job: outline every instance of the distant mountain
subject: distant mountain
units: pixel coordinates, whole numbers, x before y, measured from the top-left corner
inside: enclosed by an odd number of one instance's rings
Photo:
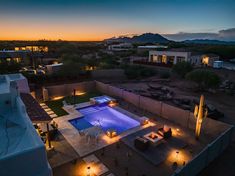
[[[158,34],[148,33],[144,33],[144,34],[133,36],[134,37],[123,36],[115,38],[112,38],[104,40],[104,41],[109,42],[117,42],[134,43],[167,43],[171,41]]]
[[[193,40],[187,40],[183,41],[183,43],[198,44],[207,44],[222,45],[235,45],[235,42],[233,41],[224,41],[216,40],[202,39],[195,39]]]
[[[117,37],[109,38],[111,39],[106,39],[103,41],[110,43],[116,42],[127,43],[163,43],[165,44],[173,41],[175,40],[169,40],[161,35],[159,34],[147,33],[143,33],[145,34],[137,35],[126,35]],[[195,38],[197,39],[187,40],[181,41],[182,42],[187,44],[204,44],[221,45],[235,45],[235,41],[227,41],[212,39],[199,39]],[[176,43],[177,41],[177,40],[175,41]],[[164,36],[166,36],[165,34]],[[179,41],[177,42],[181,42]]]

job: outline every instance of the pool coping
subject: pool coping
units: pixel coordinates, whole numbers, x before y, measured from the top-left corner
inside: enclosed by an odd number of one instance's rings
[[[157,125],[155,123],[151,122],[145,125],[142,125],[129,129],[126,131],[115,137],[111,138],[109,138],[103,131],[100,135],[98,143],[94,142],[87,142],[87,141],[86,137],[80,135],[79,132],[69,121],[70,120],[83,117],[81,113],[76,110],[78,106],[71,105],[67,105],[69,106],[62,107],[70,114],[56,118],[55,121],[58,125],[58,129],[64,137],[68,142],[74,149],[78,154],[78,155],[82,157],[87,155],[100,149],[107,146],[119,141],[120,139],[133,133],[148,127]],[[120,107],[116,107],[113,109],[115,109],[119,112],[129,116],[135,120],[136,120],[141,117],[130,112],[125,110]]]
[[[119,113],[120,113],[128,118],[137,122],[138,124],[138,125],[131,127],[123,131],[119,134],[117,135],[120,135],[126,131],[127,131],[134,128],[141,126],[141,122],[140,117],[125,110],[120,108],[121,107],[114,106],[116,107],[111,107],[107,105],[103,105],[105,106],[104,108],[106,109],[101,109],[101,111],[107,109],[105,108],[113,109],[113,110],[118,112]],[[75,126],[74,125],[71,121],[76,120],[82,119],[86,117],[86,115],[89,115],[87,114],[83,114],[80,110],[91,107],[101,106],[98,104],[94,104],[96,105],[86,106],[88,107],[83,107],[78,109],[77,107],[76,110],[83,115],[80,117],[78,117],[74,119],[68,120],[78,131],[83,131],[90,128],[94,127],[90,121],[85,119],[85,121],[91,125],[90,127],[82,129],[80,129]],[[112,129],[111,127],[110,129]],[[105,131],[104,129],[103,131]]]

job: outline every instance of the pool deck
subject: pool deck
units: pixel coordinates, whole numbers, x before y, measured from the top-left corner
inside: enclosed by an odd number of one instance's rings
[[[181,168],[202,151],[204,147],[214,140],[216,136],[214,134],[202,133],[199,141],[194,138],[194,131],[183,127],[175,123],[140,109],[124,101],[120,101],[118,106],[113,108],[137,120],[144,115],[149,118],[155,123],[152,123],[147,126],[141,126],[141,129],[135,128],[131,129],[117,138],[110,138],[103,134],[100,139],[97,147],[95,143],[93,145],[86,143],[88,142],[79,135],[77,130],[69,123],[69,125],[63,124],[69,122],[65,119],[71,119],[79,117],[79,113],[73,106],[67,107],[71,114],[61,118],[54,119],[62,122],[59,125],[59,130],[64,132],[65,138],[75,151],[77,154],[77,163],[69,162],[53,169],[54,175],[59,176],[67,175],[69,176],[80,175],[84,175],[81,168],[87,165],[85,161],[87,157],[98,158],[101,170],[99,173],[105,173],[101,176],[108,176],[109,174],[113,174],[117,176],[127,175],[138,176],[143,175],[154,176],[158,175],[165,176],[170,176],[177,170]],[[172,138],[165,141],[162,146],[159,145],[154,148],[151,146],[150,151],[154,150],[152,153],[150,152],[141,153],[134,148],[133,147],[133,139],[137,136],[142,136],[151,131],[163,127],[165,124],[172,128]],[[173,164],[176,160],[176,151],[179,152],[177,159],[178,164],[177,168],[173,167]],[[158,162],[156,157],[164,157],[161,161]],[[164,150],[161,150],[163,146]]]
[[[64,109],[70,114],[57,118],[53,120],[58,124],[58,128],[60,132],[68,142],[74,149],[78,154],[81,157],[85,156],[102,148],[112,144],[118,141],[122,138],[145,128],[147,128],[151,126],[156,126],[154,125],[156,124],[151,122],[146,125],[142,126],[140,126],[130,129],[115,137],[111,138],[109,138],[103,131],[99,136],[98,140],[93,139],[89,140],[87,140],[86,136],[84,136],[80,135],[78,131],[69,121],[70,120],[76,118],[82,117],[83,115],[76,110],[77,106],[68,105],[70,106],[65,106]],[[124,114],[133,116],[136,119],[141,118],[119,107],[115,107],[116,110]],[[87,107],[90,103],[86,103]],[[90,128],[86,130],[89,132]]]
[[[66,163],[73,162],[79,159],[81,159],[80,158],[77,153],[73,148],[67,141],[60,132],[56,137],[57,138],[52,141],[51,140],[51,145],[55,148],[52,150],[48,150],[47,153],[48,160],[50,164],[51,167],[53,168],[57,167]]]

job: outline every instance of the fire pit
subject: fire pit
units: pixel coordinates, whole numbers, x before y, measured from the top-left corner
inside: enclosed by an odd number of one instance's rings
[[[159,137],[154,133],[151,133],[148,137],[154,140]]]
[[[144,138],[145,138],[150,141],[150,143],[154,145],[155,146],[161,143],[161,142],[163,138],[163,137],[158,134],[155,132],[151,132],[149,133],[145,135],[144,134]]]

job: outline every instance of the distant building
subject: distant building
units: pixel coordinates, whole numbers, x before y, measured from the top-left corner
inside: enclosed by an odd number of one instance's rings
[[[206,66],[213,67],[213,65],[215,61],[219,61],[219,56],[214,54],[204,54],[206,55],[202,55],[202,64]]]
[[[24,51],[39,52],[48,52],[48,47],[46,46],[27,46],[23,47],[15,47],[15,51]]]
[[[190,58],[191,54],[190,52],[186,52],[172,51],[150,51],[149,53],[149,57],[148,62],[156,63],[160,64],[164,64],[171,65],[176,64],[176,63],[185,61],[186,62],[190,62]]]
[[[108,47],[108,50],[113,51],[127,51],[133,49],[133,45],[130,43],[122,43],[120,44],[109,45]]]
[[[29,53],[31,52],[24,50],[26,51],[22,51],[8,50],[4,50],[0,51],[0,63],[4,61],[9,61],[7,62],[14,61],[18,63],[25,61],[25,59],[29,58]]]
[[[223,61],[214,61],[213,66],[213,68],[223,68]]]
[[[142,53],[147,51],[160,49],[164,49],[168,48],[168,46],[160,45],[149,45],[145,46],[139,46],[137,47],[137,51],[138,53]]]
[[[54,61],[58,60],[57,57],[59,56],[54,56],[54,54],[48,52],[48,47],[46,46],[27,46],[23,47],[15,47],[14,50],[1,50],[0,53],[0,63],[4,61],[9,61],[7,62],[14,61],[18,63],[21,63],[25,65],[31,65],[36,67],[39,64],[47,64]]]
[[[219,61],[219,56],[214,54],[195,54],[191,52],[185,51],[149,51],[149,55],[148,62],[150,63],[163,65],[164,67],[164,64],[170,66],[171,66],[178,63],[179,62],[190,62],[192,65],[197,66],[206,66],[213,67],[213,65],[215,61]]]
[[[52,176],[52,171],[47,159],[46,151],[45,146],[41,139],[38,135],[27,113],[26,108],[20,96],[20,93],[27,93],[29,90],[28,86],[27,81],[22,75],[18,74],[14,74],[12,75],[0,75],[0,140],[1,138],[0,147],[0,175],[5,176],[16,176],[20,175],[29,176],[33,175],[48,176]]]
[[[193,54],[191,53],[190,59],[190,63],[195,66],[202,66],[202,55],[200,54]]]
[[[46,65],[46,70],[47,74],[52,74],[59,71],[63,65],[63,63],[55,63],[57,64]]]
[[[161,51],[151,50],[153,51],[149,51],[149,56],[147,60],[144,58],[138,57],[130,58],[130,61],[133,63],[139,64],[143,64],[159,66],[170,67],[180,62],[188,62],[195,66],[199,67],[204,66],[213,67],[214,63],[214,62],[219,61],[219,56],[214,54],[202,54],[194,53],[187,51],[167,50]]]

